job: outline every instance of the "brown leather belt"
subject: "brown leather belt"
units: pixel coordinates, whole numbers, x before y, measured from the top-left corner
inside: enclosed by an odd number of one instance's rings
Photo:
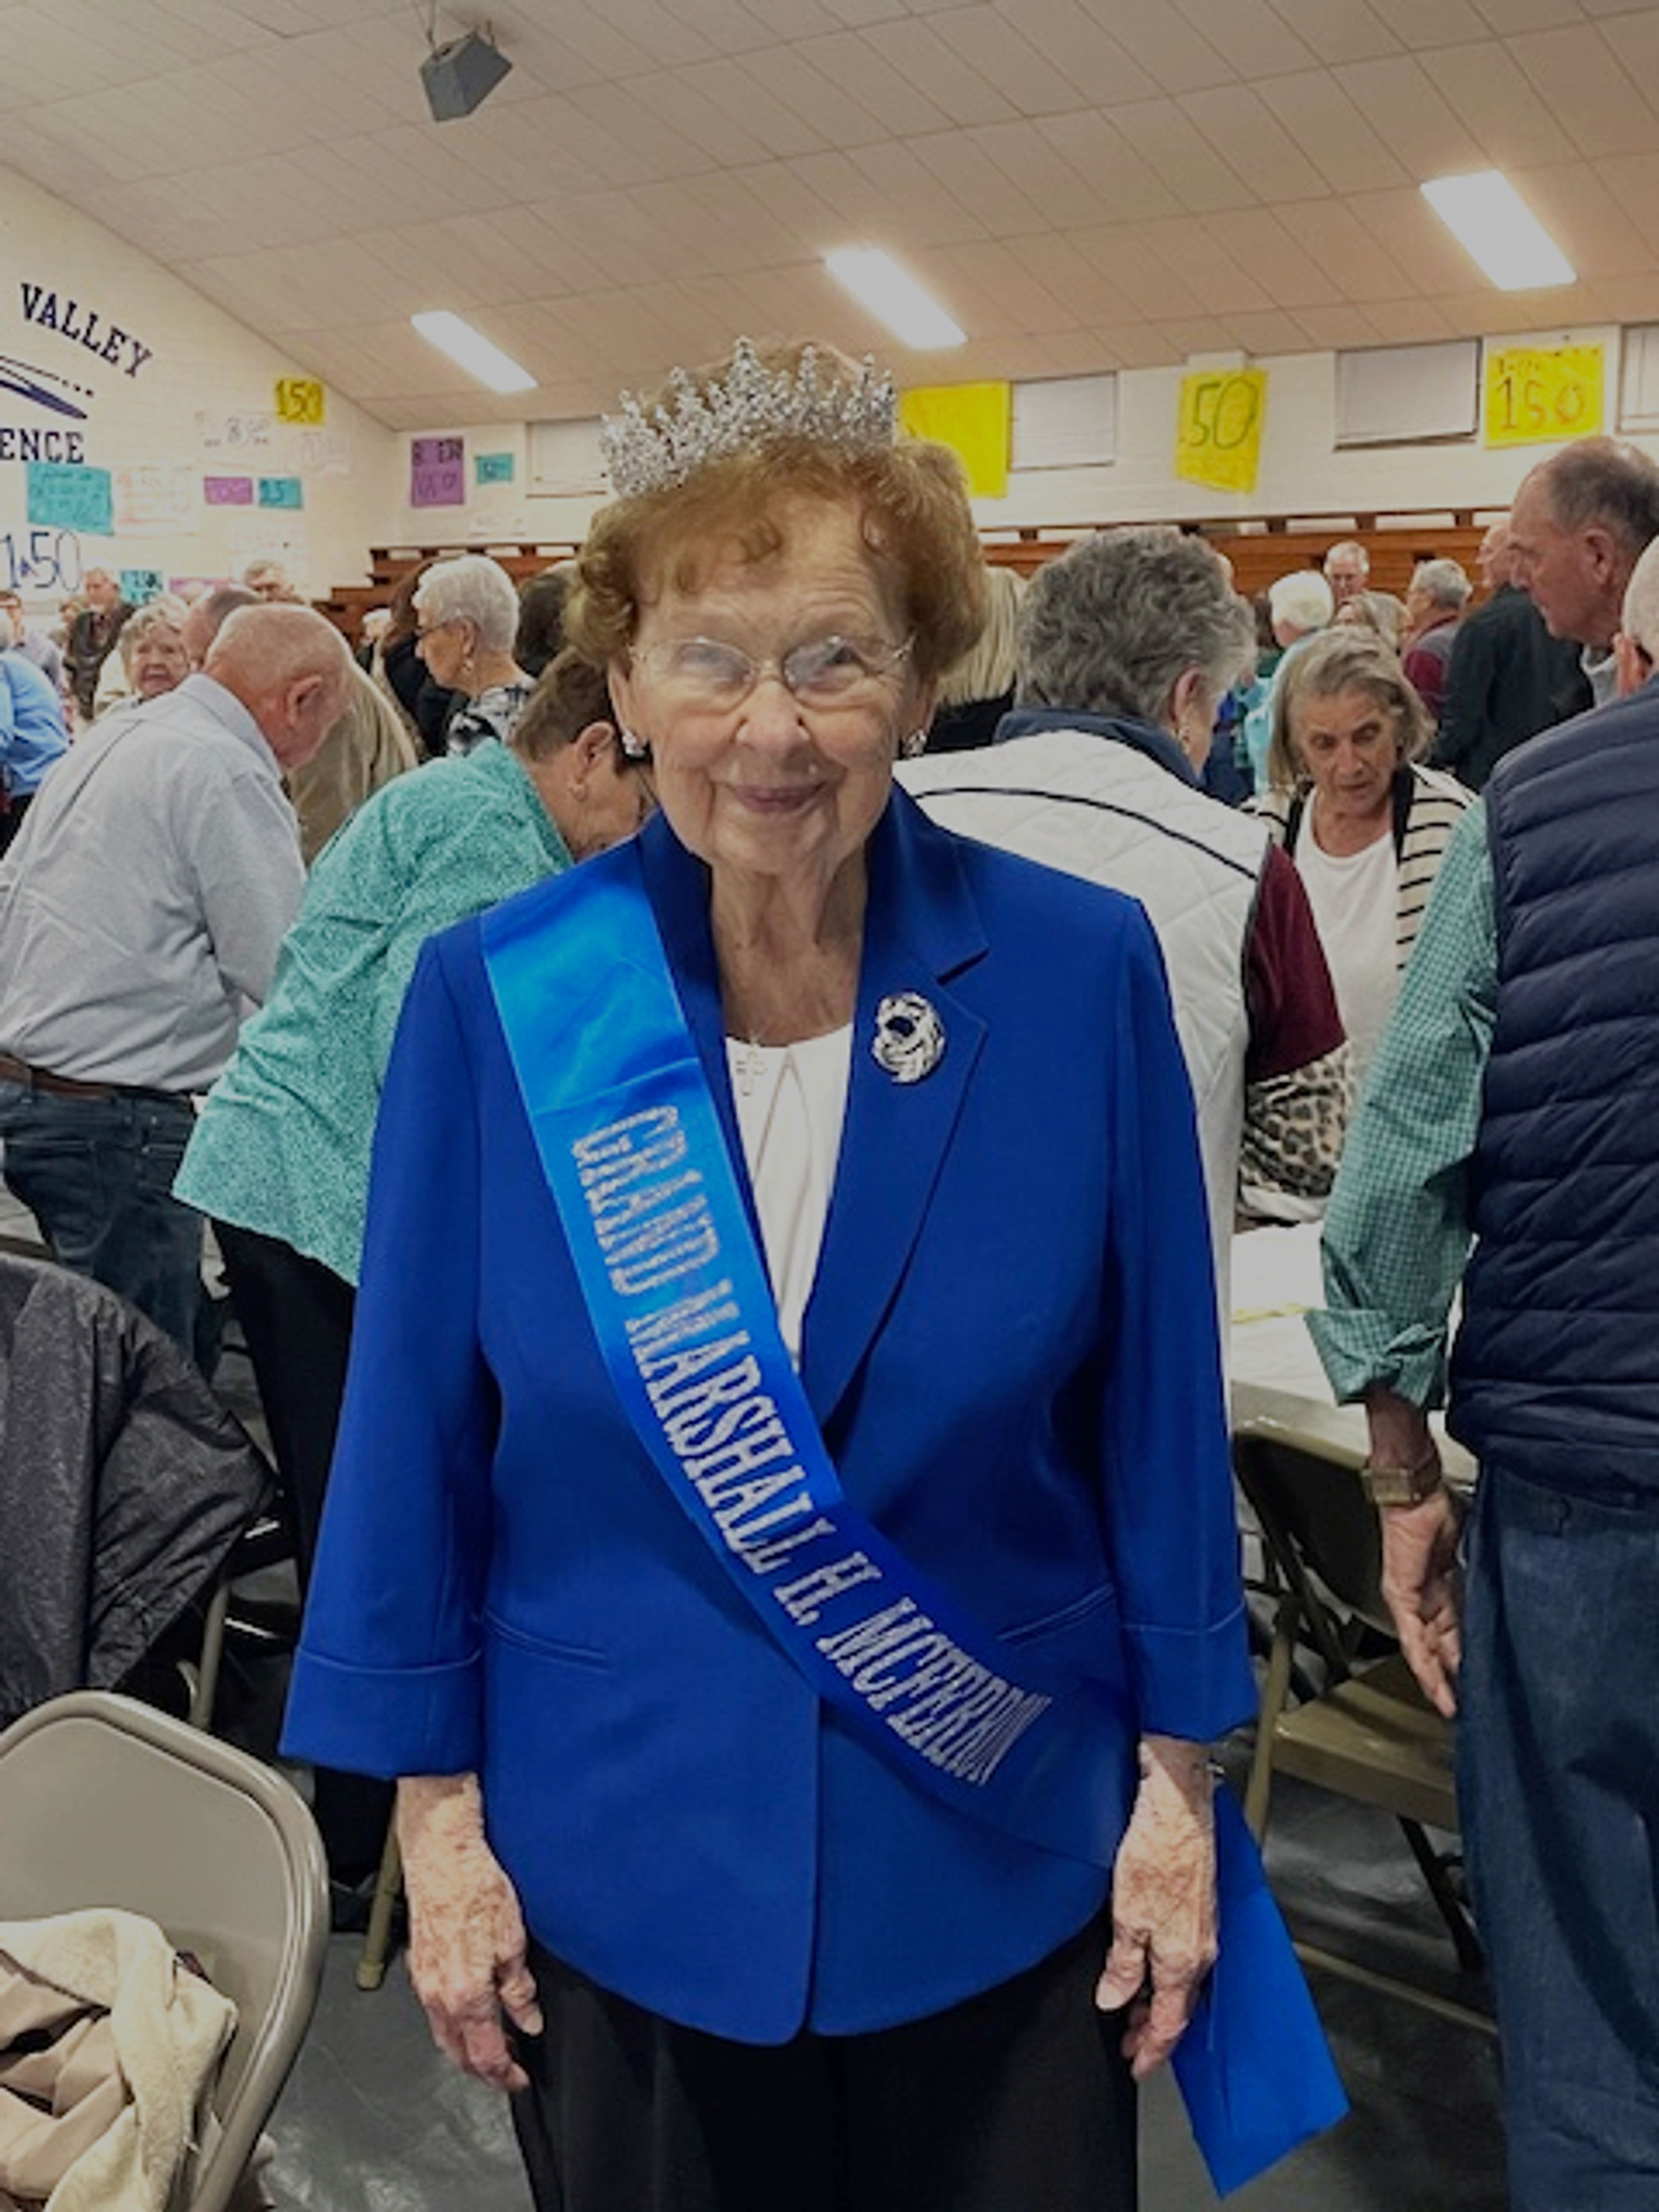
[[[42,1094],[109,1102],[124,1095],[120,1086],[80,1081],[40,1069],[5,1054],[0,1054],[0,1080],[15,1082]]]

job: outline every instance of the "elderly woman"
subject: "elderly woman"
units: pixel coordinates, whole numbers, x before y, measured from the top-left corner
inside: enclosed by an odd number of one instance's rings
[[[1263,824],[1205,794],[1198,782],[1219,702],[1254,655],[1254,622],[1216,552],[1201,539],[1165,526],[1102,531],[1041,568],[1026,594],[1019,623],[1018,703],[988,751],[905,765],[900,781],[945,825],[1139,897],[1159,934],[1197,1109],[1223,1316],[1234,1218],[1240,1209],[1297,1217],[1317,1210],[1333,1183],[1346,1127],[1349,1063],[1327,966],[1303,885]]]
[[[176,689],[191,672],[191,662],[183,629],[189,611],[183,600],[169,594],[150,600],[131,615],[120,632],[116,652],[107,657],[100,673],[94,701],[94,716],[102,714],[111,705],[127,698],[149,699]]]
[[[21,625],[9,611],[0,608],[0,854],[9,847],[43,779],[67,749],[62,698],[44,674],[21,649]]]
[[[507,747],[486,740],[468,757],[390,783],[362,806],[316,863],[264,1007],[244,1030],[236,1054],[208,1097],[174,1187],[175,1194],[213,1218],[295,1519],[302,1583],[309,1578],[345,1372],[367,1201],[370,1145],[380,1086],[404,993],[425,938],[633,832],[650,801],[645,777],[617,744],[604,673],[568,654],[550,671]],[[315,1803],[336,1880],[349,1887],[369,1875],[380,1856],[388,1800],[348,1778],[321,1776]]]
[[[1471,796],[1454,779],[1420,764],[1432,733],[1426,711],[1393,652],[1362,631],[1344,629],[1312,641],[1297,655],[1278,691],[1268,767],[1271,789],[1255,803],[1297,866],[1313,908],[1354,1056],[1356,1078],[1362,1078],[1385,1025],[1452,830]]]
[[[1281,653],[1265,690],[1254,694],[1244,720],[1244,742],[1255,793],[1261,793],[1269,784],[1268,755],[1277,696],[1287,669],[1304,644],[1331,624],[1335,609],[1332,589],[1323,575],[1309,568],[1281,574],[1267,589],[1270,629]]]
[[[1399,652],[1404,630],[1406,613],[1405,603],[1391,593],[1367,589],[1344,600],[1336,609],[1333,626],[1359,629],[1381,639],[1392,651]]]
[[[444,750],[449,757],[465,756],[487,738],[506,738],[531,695],[532,681],[515,659],[514,648],[520,619],[520,599],[511,579],[499,563],[483,555],[464,555],[434,562],[423,574],[413,594],[417,651],[434,684],[460,694],[460,704],[450,711],[444,734]]]
[[[538,2204],[577,2212],[1125,2207],[1134,2201],[1131,2084],[1176,2045],[1215,1939],[1208,1739],[1250,1710],[1199,1156],[1155,939],[1133,903],[938,830],[891,783],[980,618],[983,568],[954,459],[896,435],[891,383],[816,349],[741,345],[719,373],[678,374],[655,410],[630,402],[608,434],[613,501],[593,521],[567,623],[576,645],[605,661],[625,730],[649,748],[662,811],[637,841],[428,946],[407,1003],[383,1102],[350,1379],[287,1738],[291,1752],[398,1777],[415,1982],[440,2042],[467,2070],[509,2089]]]

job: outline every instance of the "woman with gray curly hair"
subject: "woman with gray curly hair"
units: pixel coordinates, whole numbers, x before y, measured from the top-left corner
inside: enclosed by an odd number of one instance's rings
[[[1159,934],[1199,1117],[1222,1315],[1234,1216],[1241,1209],[1283,1216],[1316,1209],[1333,1180],[1346,1121],[1348,1072],[1341,1029],[1312,916],[1294,871],[1273,849],[1265,828],[1206,795],[1198,784],[1219,702],[1254,656],[1254,623],[1218,555],[1202,538],[1163,526],[1115,529],[1085,539],[1036,573],[1019,619],[1018,703],[989,750],[906,766],[901,779],[945,824],[1137,896]]]
[[[1355,1057],[1356,1076],[1363,1076],[1388,1019],[1451,831],[1471,796],[1454,779],[1420,764],[1433,733],[1431,718],[1394,653],[1363,630],[1343,629],[1310,641],[1288,665],[1276,694],[1267,765],[1270,789],[1253,804],[1297,866],[1310,901]]]
[[[443,748],[450,757],[464,756],[490,738],[506,740],[532,695],[532,683],[514,656],[520,611],[518,592],[505,569],[488,556],[471,554],[439,561],[425,572],[415,593],[416,649],[434,683],[463,694],[464,703],[449,716]]]

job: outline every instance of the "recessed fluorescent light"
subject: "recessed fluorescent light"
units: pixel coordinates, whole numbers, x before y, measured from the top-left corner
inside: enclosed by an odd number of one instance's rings
[[[915,349],[931,349],[965,343],[966,333],[934,302],[919,284],[880,249],[843,249],[825,256],[830,271],[904,343]]]
[[[1494,284],[1505,291],[1567,285],[1576,281],[1576,272],[1507,179],[1496,170],[1430,180],[1420,186],[1425,198]]]
[[[416,313],[410,319],[417,331],[489,388],[502,393],[533,389],[537,380],[459,316],[446,311]]]

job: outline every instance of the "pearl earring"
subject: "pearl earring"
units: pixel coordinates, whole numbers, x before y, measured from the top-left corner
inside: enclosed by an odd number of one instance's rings
[[[927,732],[924,729],[917,728],[902,737],[898,748],[901,757],[908,759],[917,757],[924,752],[927,740]]]

